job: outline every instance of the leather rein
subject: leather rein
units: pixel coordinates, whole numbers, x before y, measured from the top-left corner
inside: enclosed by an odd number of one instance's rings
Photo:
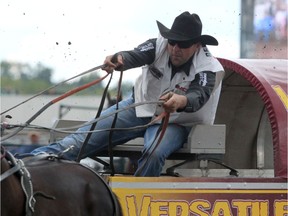
[[[76,88],[71,90],[56,98],[46,104],[20,127],[16,130],[11,133],[7,135],[2,137],[2,141],[3,141],[17,134],[26,127],[34,120],[43,112],[49,107],[65,98],[85,89],[91,87],[91,86],[99,83],[109,75],[108,72],[105,76]],[[158,140],[156,144],[155,143],[151,146],[152,154],[161,141],[168,125],[170,115],[164,111],[161,114],[151,121],[151,123],[162,120],[161,125],[157,134],[154,140]],[[115,127],[117,119],[117,114],[116,112],[113,122],[111,126],[111,130],[109,136],[109,146],[108,146],[110,162],[112,170],[112,175],[114,175],[113,157],[112,144],[112,138],[113,130]],[[9,109],[10,110],[47,91],[71,79],[87,73],[92,72],[103,67],[105,65],[101,65],[87,71],[53,86],[45,90],[23,102]],[[102,96],[101,103],[98,110],[97,114],[95,117],[95,119],[99,117],[103,108],[104,103],[107,93],[112,77],[113,73],[109,73],[111,74],[110,79],[106,87]],[[76,161],[80,161],[82,155],[91,135],[89,132],[80,150]],[[121,92],[121,85],[122,81],[123,71],[121,71],[121,75],[119,79],[118,85],[116,106],[116,110],[118,110],[118,105],[119,99]],[[96,126],[96,122],[91,125],[90,130],[91,132]],[[2,114],[7,112],[9,110],[5,110],[7,111],[0,113]],[[160,137],[157,139],[158,135]]]

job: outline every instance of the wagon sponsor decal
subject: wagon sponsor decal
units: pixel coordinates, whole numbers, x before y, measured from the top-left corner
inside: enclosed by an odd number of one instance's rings
[[[285,199],[277,199],[273,196],[265,196],[261,199],[261,193],[256,195],[254,200],[249,198],[253,193],[246,194],[246,200],[244,197],[239,199],[237,193],[230,193],[226,199],[220,194],[206,193],[206,191],[202,191],[205,195],[201,194],[189,196],[183,196],[179,194],[174,196],[174,200],[169,194],[162,195],[152,194],[138,194],[135,190],[135,193],[127,194],[122,196],[116,191],[120,200],[122,208],[124,211],[124,215],[129,216],[188,216],[192,215],[203,216],[216,216],[220,215],[225,216],[267,216],[271,215],[284,216],[288,216],[288,211],[287,194]],[[259,199],[256,198],[259,195]],[[236,197],[236,198],[230,198],[231,197]],[[201,197],[203,198],[196,198]]]
[[[272,85],[272,87],[282,102],[284,106],[286,109],[287,112],[288,110],[288,97],[286,92],[278,85]]]
[[[185,178],[139,178],[118,178],[116,177],[109,182],[110,186],[117,196],[120,202],[125,216],[217,216],[288,216],[287,182],[273,182],[272,178],[262,182],[250,181],[227,182],[197,181],[192,182]]]

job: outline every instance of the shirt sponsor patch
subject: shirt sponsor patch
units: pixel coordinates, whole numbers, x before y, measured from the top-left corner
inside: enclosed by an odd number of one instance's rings
[[[151,43],[149,43],[142,45],[141,45],[138,47],[139,51],[143,52],[146,51],[153,49],[154,49],[154,47],[153,43],[149,42]]]
[[[203,72],[199,73],[200,78],[199,83],[201,86],[206,86],[207,84],[207,74],[205,73],[201,73]]]
[[[180,86],[178,83],[175,87],[174,93],[181,94],[182,95],[186,92],[187,92],[188,89],[186,87]]]
[[[160,70],[153,66],[150,66],[149,69],[151,70],[149,70],[153,76],[159,80],[159,79],[163,77],[163,74]]]

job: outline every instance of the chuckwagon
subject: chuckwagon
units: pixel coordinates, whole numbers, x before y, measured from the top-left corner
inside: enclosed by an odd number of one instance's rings
[[[166,162],[166,167],[161,177],[135,177],[122,171],[113,176],[103,175],[119,199],[125,215],[129,216],[158,215],[240,215],[272,215],[283,216],[288,214],[287,191],[287,113],[288,109],[287,86],[287,60],[271,59],[223,59],[219,59],[225,70],[221,95],[214,125],[195,125],[191,130],[188,141],[182,149],[170,156],[170,160]],[[130,161],[130,172],[132,163],[140,155],[143,143],[142,139],[136,139],[125,144],[114,148],[113,155],[119,157],[128,157]],[[55,124],[59,127],[68,124],[64,121],[60,121]],[[96,156],[108,156],[108,152],[102,152]],[[107,162],[103,161],[104,165],[109,166]]]
[[[142,149],[143,141],[139,139],[133,140],[121,146],[113,148],[113,156],[117,157],[117,161],[122,158],[127,158],[124,168],[118,169],[112,175],[103,170],[102,176],[119,199],[124,215],[128,216],[161,215],[199,215],[203,216],[214,215],[235,215],[243,216],[247,215],[260,216],[266,215],[283,216],[288,214],[287,181],[287,114],[288,110],[287,83],[287,77],[288,61],[279,59],[219,59],[225,70],[220,99],[214,125],[197,125],[193,126],[187,142],[183,147],[168,158],[161,177],[133,177],[133,168]],[[100,162],[106,167],[110,166],[109,161],[104,161],[102,157],[109,156],[108,152],[100,152],[95,159]],[[78,122],[58,120],[54,127],[58,128],[79,123]],[[55,131],[50,134],[52,140],[63,136]]]

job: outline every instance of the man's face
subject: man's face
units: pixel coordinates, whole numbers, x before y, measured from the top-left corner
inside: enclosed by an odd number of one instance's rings
[[[177,67],[182,65],[188,61],[195,52],[199,49],[200,45],[200,43],[192,44],[190,47],[186,48],[180,48],[181,46],[181,42],[179,42],[179,45],[176,41],[172,41],[172,43],[170,42],[168,42],[168,47],[167,47],[170,58],[171,61],[173,65]]]

